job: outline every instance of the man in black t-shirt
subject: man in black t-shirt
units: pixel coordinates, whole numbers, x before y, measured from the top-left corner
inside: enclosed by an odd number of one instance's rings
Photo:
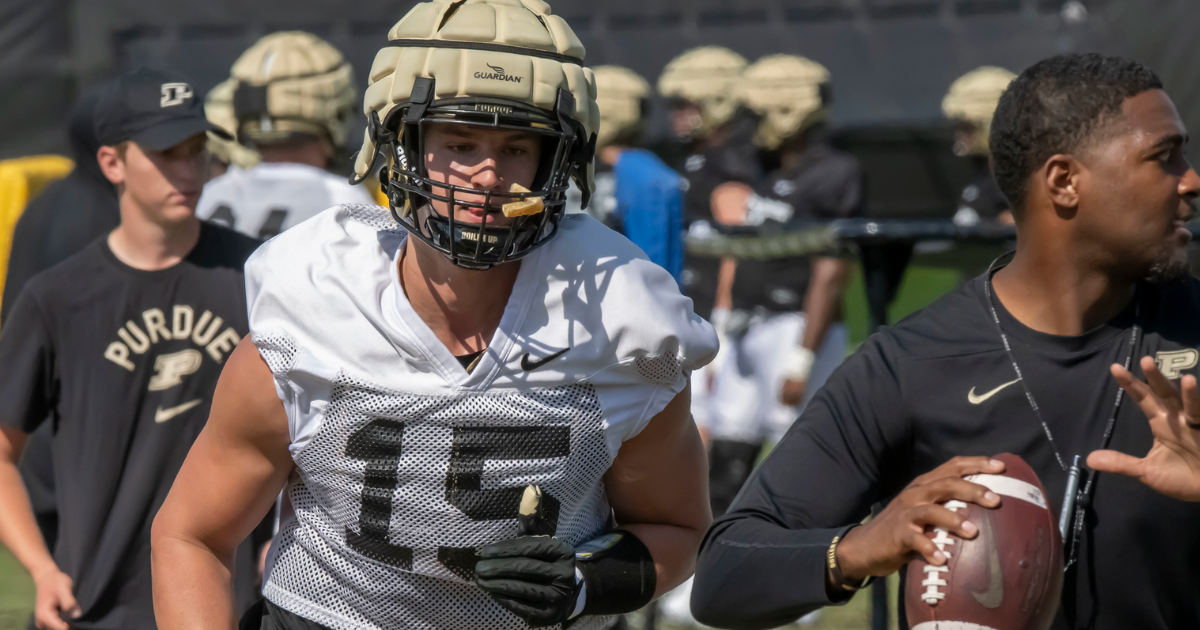
[[[106,237],[30,280],[10,310],[0,342],[0,487],[0,539],[32,574],[37,588],[35,622],[41,628],[154,628],[150,567],[150,526],[192,443],[204,425],[222,363],[248,330],[242,267],[257,241],[197,220],[193,211],[207,174],[204,133],[212,129],[190,84],[170,71],[139,69],[123,75],[103,89],[97,109],[95,128],[101,145],[96,158],[106,178],[118,187],[121,224]],[[15,465],[27,434],[48,418],[54,424],[53,451],[60,527],[53,558],[40,537]],[[243,592],[253,586],[237,579]]]
[[[981,276],[894,327],[875,334],[839,369],[752,478],[729,512],[714,523],[701,549],[692,601],[693,612],[704,623],[729,628],[768,628],[822,606],[845,602],[869,577],[889,575],[917,556],[944,566],[946,553],[923,532],[931,525],[971,539],[979,528],[942,504],[953,499],[995,508],[1001,497],[963,476],[1004,470],[988,457],[1005,451],[1019,455],[1039,474],[1055,512],[1063,502],[1069,466],[1077,455],[1086,460],[1080,492],[1068,514],[1065,585],[1054,629],[1200,628],[1200,474],[1200,400],[1195,377],[1200,359],[1200,282],[1187,277],[1185,222],[1193,217],[1200,179],[1184,156],[1185,128],[1158,78],[1141,64],[1089,53],[1049,58],[1025,70],[1007,89],[994,116],[990,142],[997,182],[1013,206],[1019,240],[1011,264]],[[876,517],[859,526],[877,501],[886,505]]]

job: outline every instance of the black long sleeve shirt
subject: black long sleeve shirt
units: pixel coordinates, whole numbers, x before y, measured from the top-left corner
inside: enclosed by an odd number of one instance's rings
[[[1005,452],[1021,455],[1039,475],[1057,516],[1067,477],[1021,388],[986,305],[982,275],[893,327],[874,334],[832,377],[745,487],[728,513],[715,522],[703,542],[692,595],[692,611],[701,622],[723,628],[771,628],[831,603],[825,589],[825,555],[836,533],[866,517],[872,504],[889,501],[914,478],[957,456],[987,456]],[[1079,628],[1152,630],[1200,626],[1200,505],[1168,498],[1130,478],[1105,473],[1098,476],[1075,567],[1068,573],[1055,629]],[[1118,391],[1108,366],[1126,361],[1135,317],[1143,329],[1134,352],[1134,375],[1143,378],[1136,360],[1153,355],[1176,386],[1182,374],[1196,374],[1200,342],[1200,281],[1192,279],[1164,288],[1140,285],[1137,299],[1109,323],[1078,337],[1047,335],[1023,326],[995,302],[1023,374],[1066,461],[1098,449]],[[1142,458],[1154,442],[1147,420],[1135,402],[1124,397],[1109,447]]]

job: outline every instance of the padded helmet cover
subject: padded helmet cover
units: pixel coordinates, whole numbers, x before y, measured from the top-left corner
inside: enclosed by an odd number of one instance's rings
[[[702,135],[707,135],[731,119],[737,111],[739,104],[738,83],[747,64],[746,59],[732,50],[717,46],[706,46],[688,50],[667,64],[658,82],[658,89],[661,95],[668,98],[680,98],[692,102],[699,108],[702,123],[698,132]]]
[[[650,87],[646,80],[633,71],[624,67],[606,65],[594,68],[597,90],[597,103],[599,108],[600,120],[597,143],[597,147],[609,146],[615,140],[623,136],[627,137],[639,133],[644,126],[645,105],[650,93]]]
[[[274,33],[263,37],[239,57],[232,67],[231,78],[234,82],[233,102],[239,125],[239,138],[245,141],[266,142],[285,139],[294,132],[324,136],[336,147],[345,146],[352,113],[357,101],[352,69],[338,50],[323,40],[306,32],[289,31]]]
[[[982,66],[966,74],[954,81],[942,102],[942,109],[947,118],[968,124],[976,129],[975,146],[968,148],[971,154],[988,155],[988,139],[992,118],[1001,96],[1016,75],[1004,68],[993,66]]]
[[[829,72],[822,65],[803,57],[779,54],[763,57],[745,70],[742,83],[742,97],[746,105],[761,116],[755,139],[756,144],[769,150],[775,150],[787,139],[826,119],[828,112],[824,91],[830,79]]]

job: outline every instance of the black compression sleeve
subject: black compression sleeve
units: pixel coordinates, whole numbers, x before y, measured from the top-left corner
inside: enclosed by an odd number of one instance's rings
[[[788,624],[808,612],[833,603],[825,588],[825,556],[834,536],[866,516],[872,504],[897,490],[886,480],[903,478],[888,467],[887,461],[905,461],[901,451],[908,442],[908,424],[899,393],[896,367],[886,359],[884,334],[876,334],[834,374],[801,417],[753,475],[730,511],[715,522],[702,543],[692,594],[692,612],[700,622],[717,627],[740,629],[771,628]]]
[[[606,615],[623,614],[637,610],[649,603],[655,593],[657,576],[653,559],[647,547],[632,533],[621,531],[620,541],[593,560],[577,561],[577,566],[583,576],[586,587],[586,601],[581,615]]]

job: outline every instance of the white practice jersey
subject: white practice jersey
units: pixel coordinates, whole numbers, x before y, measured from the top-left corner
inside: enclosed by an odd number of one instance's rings
[[[252,237],[265,240],[308,219],[333,206],[343,204],[375,204],[366,187],[350,185],[346,178],[307,164],[265,162],[245,171],[232,166],[225,174],[211,180],[204,188],[195,211],[200,218],[224,225]]]
[[[668,272],[648,261],[631,242],[584,214],[563,218],[557,237],[525,258],[498,328],[485,353],[469,374],[410,306],[399,283],[396,256],[407,235],[381,206],[348,205],[334,208],[264,244],[246,264],[251,336],[273,373],[288,416],[296,472],[287,485],[281,528],[273,546],[264,596],[289,611],[335,629],[524,629],[524,622],[498,605],[472,582],[477,548],[518,535],[517,511],[524,486],[538,483],[547,497],[557,537],[574,546],[595,538],[610,526],[611,514],[602,479],[624,441],[634,436],[685,387],[690,371],[710,361],[718,343],[712,327],[696,315]],[[572,628],[604,628],[611,620],[588,617]]]

